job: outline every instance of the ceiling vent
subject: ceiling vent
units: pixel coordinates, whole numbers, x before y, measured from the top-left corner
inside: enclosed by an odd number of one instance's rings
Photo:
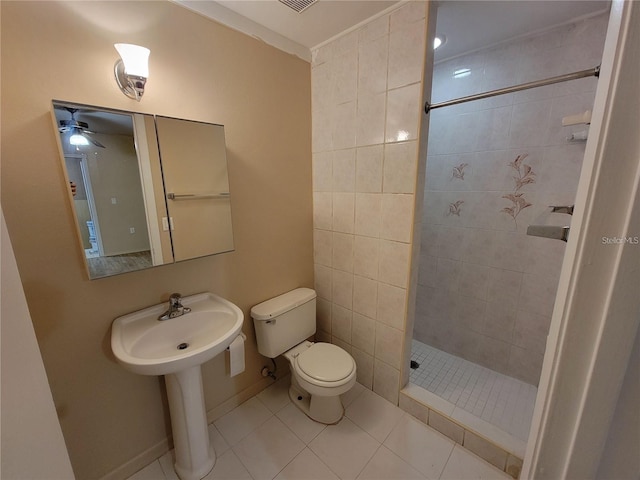
[[[301,13],[319,0],[278,0],[283,4],[287,6],[292,9],[298,13]]]

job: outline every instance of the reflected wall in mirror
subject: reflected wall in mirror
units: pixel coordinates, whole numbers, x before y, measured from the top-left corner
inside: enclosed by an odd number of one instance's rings
[[[93,279],[233,250],[230,200],[223,126],[101,108],[53,101],[56,128],[59,133],[62,162],[69,184],[78,235],[89,275]],[[165,183],[175,190],[175,195],[167,195],[163,187]],[[195,199],[181,195],[198,193]],[[162,145],[163,156],[161,160],[158,145]],[[170,206],[167,211],[167,197],[171,197]],[[157,136],[160,130],[165,138]]]
[[[176,261],[207,255],[211,249],[220,252],[233,251],[233,243],[229,186],[223,126],[156,116],[158,140],[162,161],[169,214],[173,221],[172,228],[173,251]]]

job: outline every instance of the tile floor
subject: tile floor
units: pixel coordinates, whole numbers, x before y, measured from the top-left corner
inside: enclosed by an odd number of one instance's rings
[[[417,369],[412,369],[410,373],[410,382],[425,389],[526,442],[528,437],[537,391],[536,387],[429,346],[413,339],[411,359],[417,361],[421,366]]]
[[[207,476],[207,480],[265,479],[288,480],[386,479],[407,480],[441,479],[456,480],[474,479],[511,480],[509,476],[461,447],[453,441],[415,419],[373,392],[358,384],[343,397],[347,415],[338,425],[326,426],[311,421],[290,402],[287,391],[289,380],[287,376],[209,425],[209,432],[218,458],[213,471]],[[129,478],[129,480],[178,480],[173,468],[173,452],[169,452]]]

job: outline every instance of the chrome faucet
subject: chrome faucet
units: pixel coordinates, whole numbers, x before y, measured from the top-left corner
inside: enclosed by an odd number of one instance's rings
[[[181,303],[181,294],[177,293],[172,293],[169,299],[169,309],[158,317],[158,320],[165,320],[175,318],[183,315],[190,312],[192,308],[184,307]]]

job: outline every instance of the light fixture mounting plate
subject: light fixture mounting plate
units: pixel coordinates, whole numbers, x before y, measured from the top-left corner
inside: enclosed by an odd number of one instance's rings
[[[118,85],[120,89],[126,96],[139,102],[141,99],[143,94],[146,81],[145,77],[130,75],[125,74],[125,67],[122,59],[118,59],[114,66],[114,74]]]

